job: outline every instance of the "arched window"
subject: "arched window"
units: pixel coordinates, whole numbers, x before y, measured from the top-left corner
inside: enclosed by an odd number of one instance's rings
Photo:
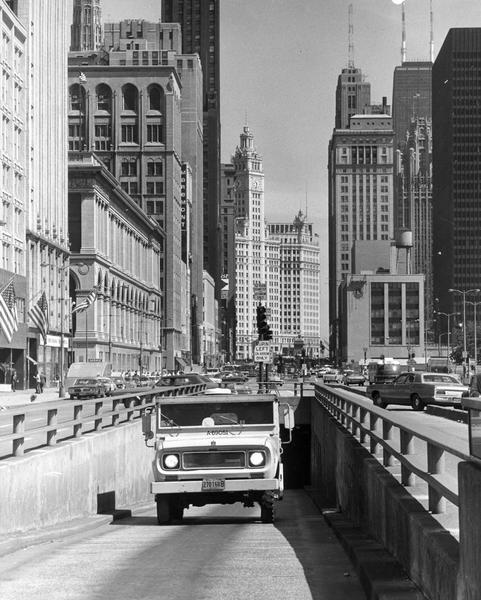
[[[153,85],[148,88],[149,106],[149,111],[155,111],[163,113],[163,106],[164,96],[163,91],[161,87],[157,85]]]
[[[111,113],[112,105],[112,93],[110,88],[105,84],[99,84],[96,89],[96,99],[97,111],[102,111],[106,112]]]
[[[136,87],[131,84],[125,84],[122,89],[122,107],[124,111],[131,111],[137,114],[138,110],[138,91]]]
[[[79,84],[73,84],[69,89],[69,107],[70,111],[84,112],[85,104],[85,91],[83,87]]]

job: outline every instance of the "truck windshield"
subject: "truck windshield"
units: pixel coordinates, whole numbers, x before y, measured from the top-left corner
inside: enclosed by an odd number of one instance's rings
[[[160,427],[202,426],[206,427],[234,425],[274,424],[273,402],[238,402],[234,403],[211,402],[199,404],[190,403],[182,404],[160,405]]]

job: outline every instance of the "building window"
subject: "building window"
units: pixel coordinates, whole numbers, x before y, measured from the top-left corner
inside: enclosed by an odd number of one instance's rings
[[[150,176],[162,176],[163,174],[163,163],[160,161],[149,161],[147,164],[147,175]]]
[[[138,143],[137,132],[137,127],[134,123],[130,125],[122,125],[121,130],[121,141],[124,143]]]
[[[122,162],[121,169],[121,175],[124,176],[137,176],[137,162],[134,160],[125,160]]]
[[[97,111],[102,111],[106,112],[111,113],[111,102],[112,96],[110,88],[104,84],[100,84],[96,89]]]
[[[122,93],[123,111],[131,111],[137,113],[138,101],[138,92],[136,88],[131,84],[126,84],[122,89]]]
[[[162,143],[162,124],[151,124],[147,126],[147,143]]]

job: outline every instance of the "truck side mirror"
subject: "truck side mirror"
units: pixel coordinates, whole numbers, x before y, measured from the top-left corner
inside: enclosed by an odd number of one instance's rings
[[[152,415],[153,414],[150,413],[142,415],[142,431],[146,442],[154,437],[154,432],[152,429]]]
[[[294,428],[295,424],[294,411],[293,407],[287,404],[282,404],[283,418],[284,427],[290,431]]]

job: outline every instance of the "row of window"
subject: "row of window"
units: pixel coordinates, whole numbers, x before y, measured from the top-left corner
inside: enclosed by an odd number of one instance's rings
[[[135,85],[128,83],[121,87],[121,110],[132,112],[138,114],[139,108],[140,91]],[[95,105],[97,111],[112,113],[113,91],[107,84],[102,83],[96,86],[95,91]],[[86,105],[87,93],[84,86],[79,84],[72,84],[69,89],[69,107],[70,111],[85,113]],[[165,97],[163,88],[157,84],[152,84],[147,87],[147,109],[163,113]]]

